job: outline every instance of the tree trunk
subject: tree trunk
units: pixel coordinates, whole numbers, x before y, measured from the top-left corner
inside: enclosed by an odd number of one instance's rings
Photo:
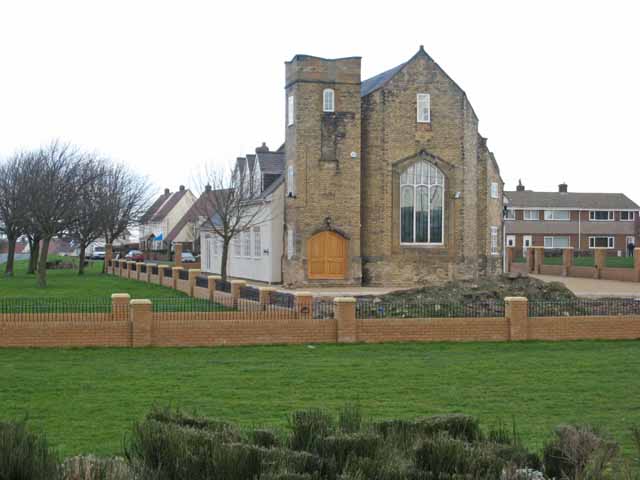
[[[42,288],[46,288],[47,284],[47,269],[46,267],[48,255],[48,251],[50,240],[51,239],[47,237],[42,240],[42,245],[41,250],[39,256],[39,262],[37,274],[38,287]]]
[[[79,257],[79,261],[78,274],[83,276],[84,272],[84,268],[86,252],[86,246],[82,243],[80,247]]]
[[[223,241],[223,248],[221,260],[221,268],[220,266],[222,280],[226,282],[227,276],[227,264],[228,254],[229,242],[227,241]]]
[[[34,238],[29,237],[30,252],[29,263],[28,267],[27,274],[33,274],[37,271],[39,254],[40,250],[40,238],[37,236],[32,237]]]
[[[14,276],[14,268],[15,250],[16,246],[17,238],[13,237],[8,237],[8,252],[6,264],[5,269],[5,276]]]

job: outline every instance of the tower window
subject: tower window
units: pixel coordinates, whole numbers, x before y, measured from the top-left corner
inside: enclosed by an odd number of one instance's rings
[[[323,112],[335,112],[335,93],[333,89],[325,89],[323,92]]]
[[[430,123],[430,94],[423,93],[419,93],[417,96],[417,123]]]
[[[288,196],[294,196],[295,194],[295,172],[293,166],[289,166],[288,168],[287,177],[287,190]]]
[[[295,105],[294,96],[292,95],[288,97],[287,118],[287,125],[290,126],[294,124],[295,112]]]

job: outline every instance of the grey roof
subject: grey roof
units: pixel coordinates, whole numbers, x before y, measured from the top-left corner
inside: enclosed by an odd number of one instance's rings
[[[263,174],[267,173],[278,174],[282,173],[284,170],[284,152],[259,152],[257,156],[260,166],[260,168]]]
[[[255,161],[256,155],[254,154],[247,154],[246,159],[248,163],[250,172],[252,172],[254,168]]]
[[[406,62],[379,74],[369,79],[365,80],[361,83],[361,96],[365,96],[380,88],[385,84],[401,70],[408,63]]]
[[[260,198],[265,198],[272,194],[278,187],[280,185],[284,182],[284,175],[280,175],[277,179],[272,182],[263,192],[261,192]]]
[[[625,195],[621,193],[583,193],[571,192],[567,193],[553,192],[537,192],[527,190],[523,191],[506,191],[505,194],[510,201],[510,206],[514,208],[555,208],[578,209],[621,209],[638,210],[640,207]]]

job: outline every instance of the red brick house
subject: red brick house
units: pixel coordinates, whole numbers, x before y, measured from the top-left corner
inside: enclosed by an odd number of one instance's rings
[[[577,250],[591,250],[597,247],[610,248],[612,255],[628,255],[627,246],[631,243],[638,245],[640,229],[640,207],[623,193],[587,193],[569,192],[566,183],[560,184],[557,192],[537,192],[527,189],[520,183],[515,191],[504,191],[509,200],[505,223],[505,245],[515,247],[519,253],[525,253],[529,246],[542,246],[548,249],[571,247]]]

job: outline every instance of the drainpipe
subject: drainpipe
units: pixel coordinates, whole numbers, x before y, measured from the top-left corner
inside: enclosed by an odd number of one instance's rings
[[[580,251],[581,249],[581,210],[578,210],[578,216],[579,214],[578,223],[578,246],[577,250]]]

